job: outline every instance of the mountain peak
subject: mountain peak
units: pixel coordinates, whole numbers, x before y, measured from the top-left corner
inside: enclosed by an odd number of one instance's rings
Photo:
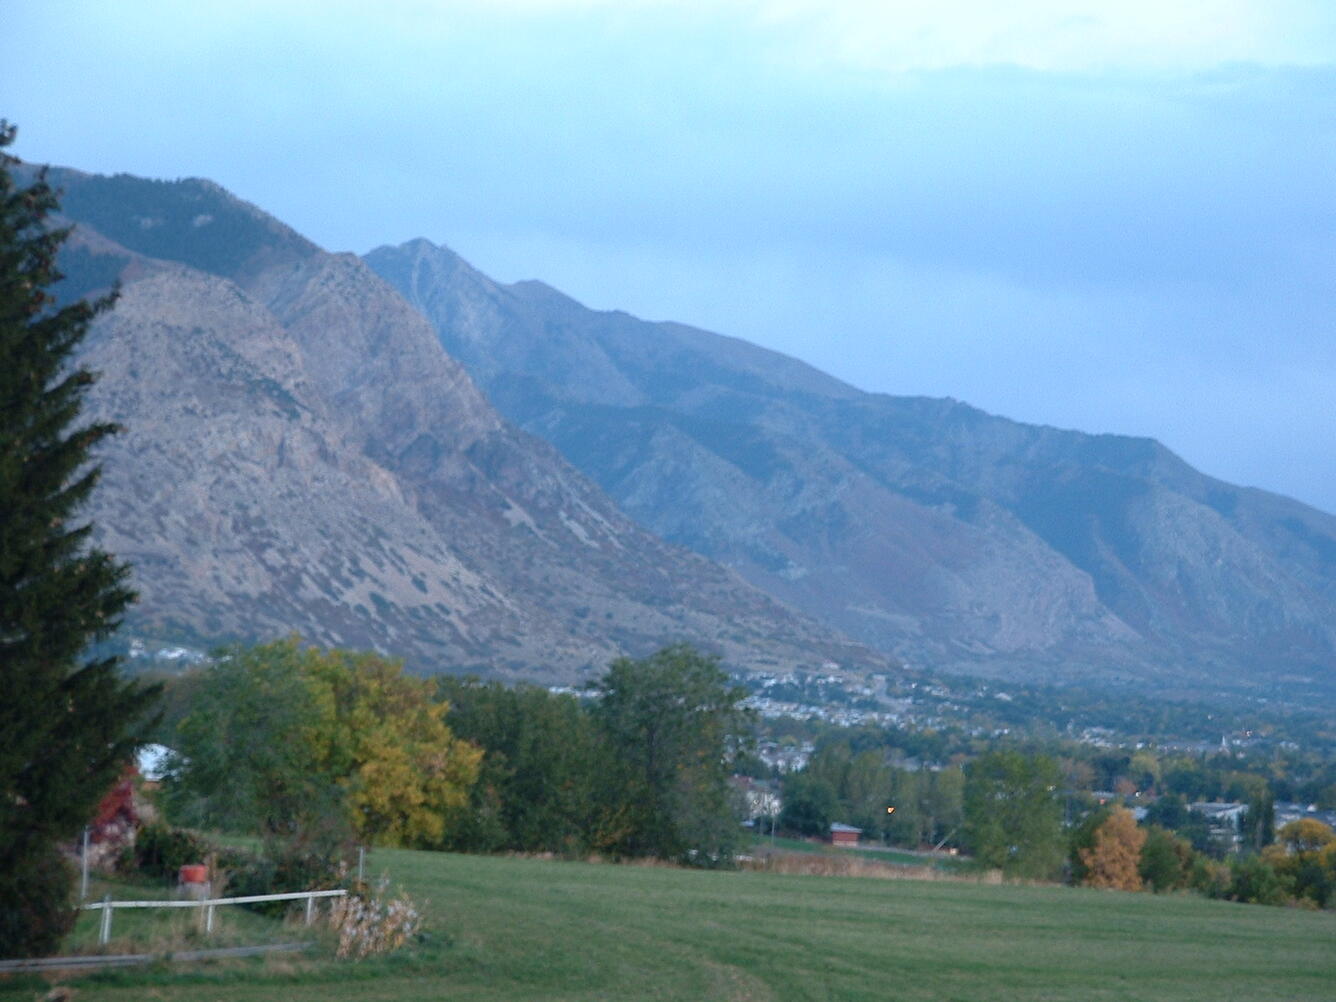
[[[92,325],[83,361],[103,374],[90,397],[90,414],[119,421],[127,430],[102,456],[105,476],[91,514],[109,549],[133,564],[141,599],[132,620],[138,627],[209,643],[298,632],[315,643],[375,648],[408,658],[416,671],[487,670],[568,681],[619,654],[643,655],[670,642],[691,638],[738,666],[817,666],[834,657],[849,665],[885,667],[887,659],[786,608],[722,567],[662,540],[638,526],[551,447],[504,420],[440,343],[428,321],[359,257],[328,253],[210,182],[68,175],[65,213],[76,225],[73,268],[84,288],[120,276],[124,291],[116,307]],[[447,275],[468,276],[474,296],[461,320],[478,323],[499,290],[450,252],[420,240],[395,251],[424,290]]]

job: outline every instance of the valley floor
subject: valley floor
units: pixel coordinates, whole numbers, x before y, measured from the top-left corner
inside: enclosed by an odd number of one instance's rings
[[[1186,898],[1050,887],[994,886],[960,882],[831,878],[377,851],[372,866],[409,890],[428,915],[429,938],[407,955],[358,963],[283,958],[225,967],[106,975],[77,984],[78,1001],[160,999],[199,1002],[461,999],[480,1000],[792,999],[797,1000],[1167,1000],[1332,998],[1336,987],[1336,915]]]

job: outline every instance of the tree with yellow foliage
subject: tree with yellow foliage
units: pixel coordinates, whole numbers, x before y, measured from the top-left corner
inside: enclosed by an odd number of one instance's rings
[[[1301,818],[1284,825],[1279,831],[1277,841],[1292,853],[1298,854],[1310,852],[1317,852],[1336,841],[1336,834],[1330,826],[1313,818]]]
[[[337,776],[353,827],[363,840],[389,846],[432,845],[440,842],[450,817],[465,807],[482,758],[482,749],[454,737],[444,720],[449,704],[434,701],[434,684],[404,675],[401,662],[375,654],[309,650],[305,668],[306,679],[322,709],[313,739],[322,750],[330,775]]]
[[[1277,834],[1277,841],[1262,851],[1262,858],[1290,887],[1296,899],[1310,901],[1319,908],[1324,907],[1336,900],[1336,832],[1329,826],[1313,818],[1302,818],[1285,824]]]
[[[1080,849],[1080,858],[1086,870],[1085,884],[1092,887],[1132,891],[1142,890],[1142,879],[1139,869],[1141,851],[1146,839],[1146,833],[1138,827],[1130,811],[1117,807],[1095,831],[1092,847]]]
[[[339,823],[360,840],[386,846],[439,844],[452,814],[465,807],[483,752],[453,735],[444,720],[448,705],[433,701],[433,685],[404,675],[401,662],[378,655],[303,647],[295,637],[260,646],[229,650],[206,673],[193,710],[180,725],[176,766],[168,780],[169,803],[177,820],[197,825],[286,836],[318,824]]]

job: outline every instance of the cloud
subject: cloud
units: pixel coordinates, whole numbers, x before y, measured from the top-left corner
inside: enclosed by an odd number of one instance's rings
[[[832,4],[811,0],[777,0],[749,5],[767,22],[792,28],[830,62],[886,71],[989,65],[1011,65],[1047,71],[1099,71],[1122,68],[1196,70],[1234,62],[1306,65],[1331,62],[1336,55],[1336,10],[1319,0],[1107,0],[936,0],[930,3],[889,0],[844,0]]]
[[[336,251],[425,236],[448,244],[500,279],[539,277],[594,305],[701,324],[790,352],[876,390],[950,395],[1026,420],[1161,435],[1209,471],[1290,491],[1336,509],[1336,479],[1317,445],[1336,434],[1327,392],[1336,364],[1330,305],[1335,296],[1336,63],[1328,8],[1295,0],[1150,3],[818,3],[814,0],[486,0],[119,1],[1,0],[0,90],[21,130],[19,155],[103,171],[213,178]]]
[[[591,15],[623,23],[641,18],[701,23],[741,19],[775,59],[822,70],[838,68],[891,73],[968,66],[1009,65],[1047,71],[1101,71],[1129,68],[1188,72],[1238,62],[1266,65],[1315,65],[1336,61],[1336,8],[1323,0],[1043,0],[745,0],[392,0],[376,4],[377,17],[418,25],[465,11],[487,11],[498,17],[565,15]],[[363,4],[347,2],[345,13],[355,15]]]
[[[777,64],[820,72],[836,70],[893,74],[916,70],[1005,65],[1055,72],[1104,72],[1114,70],[1190,72],[1236,63],[1309,66],[1336,62],[1336,6],[1324,0],[843,0],[379,0],[373,5],[355,0],[194,0],[185,15],[176,0],[126,0],[107,9],[109,17],[163,22],[194,21],[218,29],[243,32],[251,25],[305,25],[312,39],[338,32],[374,45],[422,45],[446,39],[462,25],[490,24],[498,32],[522,30],[524,23],[584,23],[591,31],[630,34],[666,27],[670,31],[730,31],[739,46],[753,48]],[[100,16],[84,4],[85,16]],[[22,8],[25,0],[6,0]],[[59,8],[62,0],[45,0]]]

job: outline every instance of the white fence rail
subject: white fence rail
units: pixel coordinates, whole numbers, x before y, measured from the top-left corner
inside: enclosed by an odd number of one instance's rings
[[[205,933],[211,933],[213,929],[214,909],[216,905],[259,903],[263,902],[306,899],[305,919],[308,926],[314,920],[314,899],[346,896],[346,889],[333,889],[221,898],[208,898],[201,900],[161,900],[123,901],[107,899],[82,906],[88,910],[103,910],[98,942],[105,945],[110,939],[113,912],[117,909],[130,908],[198,908],[203,910],[205,915]]]

